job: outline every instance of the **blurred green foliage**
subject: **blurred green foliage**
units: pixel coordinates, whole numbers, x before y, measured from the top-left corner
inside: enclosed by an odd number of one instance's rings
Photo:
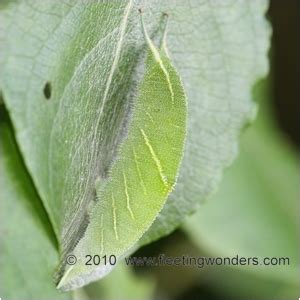
[[[254,91],[254,96],[259,104],[258,117],[252,126],[246,129],[241,138],[240,153],[238,158],[231,168],[225,171],[223,180],[217,193],[202,206],[197,214],[188,219],[185,229],[195,243],[209,256],[227,256],[232,257],[237,255],[247,257],[290,257],[290,266],[248,266],[221,268],[212,268],[209,280],[215,285],[224,288],[224,292],[232,295],[254,297],[258,299],[292,299],[299,295],[299,246],[298,241],[299,225],[298,220],[299,178],[299,163],[298,158],[290,142],[277,126],[271,105],[270,82],[265,80],[257,85]]]

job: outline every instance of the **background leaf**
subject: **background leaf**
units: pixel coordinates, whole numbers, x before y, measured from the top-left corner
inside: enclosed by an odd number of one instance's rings
[[[251,273],[252,278],[232,270],[232,279],[229,271],[216,272],[216,276],[228,290],[231,282],[241,282],[241,288],[230,293],[244,293],[249,296],[249,291],[256,282],[261,282],[260,289],[257,285],[256,295],[262,296],[264,292],[271,295],[284,298],[284,293],[288,294],[299,290],[299,275],[300,269],[298,235],[299,222],[297,215],[297,208],[299,195],[298,186],[299,175],[298,160],[293,150],[280,134],[271,116],[271,111],[268,105],[269,94],[267,85],[263,82],[256,90],[256,97],[260,100],[261,108],[258,119],[251,128],[247,129],[242,138],[241,148],[239,158],[225,174],[224,179],[217,194],[202,206],[201,210],[189,219],[185,225],[186,231],[194,241],[198,245],[207,253],[213,256],[232,257],[237,255],[245,257],[288,257],[291,265],[271,266],[240,266],[241,271]]]
[[[84,288],[84,289],[88,295],[90,300],[103,299],[111,299],[134,300],[143,300],[152,299],[153,294],[154,290],[154,281],[151,280],[151,278],[144,278],[135,274],[131,268],[121,263],[106,277],[102,280],[91,284]],[[118,288],[115,287],[117,282]]]
[[[1,175],[0,179],[1,201],[0,217],[1,221],[0,234],[1,254],[0,259],[1,279],[0,292],[2,299],[6,299],[11,300],[16,299],[70,300],[73,294],[63,294],[58,292],[52,279],[54,270],[56,266],[58,257],[57,246],[53,231],[46,214],[43,208],[27,173],[15,143],[11,126],[8,119],[7,114],[1,105],[0,110],[0,133],[1,137],[0,150],[0,167]]]

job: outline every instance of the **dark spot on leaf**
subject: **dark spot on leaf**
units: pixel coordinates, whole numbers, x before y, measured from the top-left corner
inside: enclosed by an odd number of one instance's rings
[[[52,98],[51,97],[52,89],[51,84],[50,82],[46,82],[46,83],[43,90],[45,98],[48,99]]]

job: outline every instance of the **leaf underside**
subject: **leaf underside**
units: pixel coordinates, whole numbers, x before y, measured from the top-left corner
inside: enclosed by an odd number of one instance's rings
[[[225,1],[223,5],[209,1],[191,1],[177,2],[168,1],[94,1],[86,5],[72,1],[57,2],[53,1],[9,3],[0,8],[0,88],[14,125],[17,141],[36,188],[49,216],[59,243],[62,258],[73,250],[88,254],[93,243],[98,243],[96,254],[103,248],[103,253],[121,255],[130,246],[147,243],[170,232],[182,222],[184,216],[194,211],[199,201],[205,199],[215,188],[224,167],[231,163],[236,154],[237,140],[240,130],[253,117],[253,105],[250,100],[250,91],[254,82],[266,72],[267,66],[266,56],[270,31],[264,17],[267,1],[258,0],[249,2]],[[144,73],[146,43],[140,26],[138,10],[141,6],[145,12],[144,20],[152,37],[159,31],[163,12],[170,14],[167,38],[171,57],[182,78],[189,101],[186,145],[181,169],[176,187],[152,226],[138,242],[139,237],[149,226],[161,208],[167,195],[174,183],[179,159],[178,141],[174,140],[172,134],[177,131],[180,139],[183,127],[165,132],[185,116],[178,113],[172,125],[164,123],[162,116],[151,106],[148,112],[138,106],[143,85],[139,84]],[[153,180],[156,191],[143,188],[135,161],[160,175],[149,178],[152,173],[142,180]],[[154,118],[152,130],[161,125],[155,137],[132,116],[142,110],[145,115],[149,114],[147,122]],[[134,197],[139,197],[144,192],[155,193],[150,211],[140,206],[148,197],[133,202]],[[86,283],[81,280],[79,284],[74,278],[86,272],[78,267],[65,276],[66,283],[73,278],[78,286]],[[177,77],[167,58],[161,53],[168,74]],[[165,142],[160,147],[176,146],[169,151],[156,149],[161,140]],[[129,144],[137,143],[142,150],[129,151]],[[107,244],[101,242],[102,232],[109,237],[111,243]],[[172,114],[172,103],[163,100]],[[165,88],[171,84],[161,81]],[[104,233],[100,224],[106,225]],[[117,189],[114,180],[120,182]],[[60,271],[66,269],[62,263]],[[162,72],[161,65],[156,72]],[[124,163],[125,156],[129,162]]]
[[[1,138],[0,149],[0,180],[1,202],[0,216],[1,220],[0,235],[1,252],[0,261],[1,276],[0,289],[2,299],[16,300],[23,299],[41,299],[41,294],[43,300],[71,300],[71,295],[59,293],[56,289],[52,277],[53,270],[57,263],[58,257],[56,241],[53,238],[53,234],[51,226],[24,165],[13,136],[13,131],[6,112],[0,104],[0,134]]]

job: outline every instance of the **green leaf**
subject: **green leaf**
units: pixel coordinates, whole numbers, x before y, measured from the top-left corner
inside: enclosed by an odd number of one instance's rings
[[[214,256],[232,257],[237,255],[245,257],[288,257],[291,265],[271,266],[249,266],[242,268],[245,272],[249,271],[276,281],[293,285],[299,284],[299,268],[298,219],[297,210],[299,195],[298,185],[299,177],[298,159],[288,143],[279,133],[270,116],[270,109],[265,106],[265,92],[260,92],[261,101],[264,107],[253,127],[249,128],[243,136],[239,158],[225,175],[219,191],[213,198],[202,206],[198,213],[189,219],[185,228],[197,244]]]
[[[166,49],[162,49],[159,54],[145,30],[145,36],[150,49],[145,73],[134,108],[132,119],[129,125],[128,133],[119,150],[119,157],[111,169],[109,179],[105,182],[99,181],[96,188],[99,200],[91,213],[89,224],[84,235],[72,253],[77,259],[76,265],[67,266],[63,276],[58,286],[65,290],[73,289],[105,275],[112,267],[101,262],[99,266],[92,266],[86,265],[86,253],[96,253],[101,257],[114,255],[118,258],[125,255],[128,250],[133,246],[152,223],[163,206],[166,199],[175,184],[179,165],[182,157],[185,133],[186,115],[186,104],[184,92],[178,75],[168,59]]]
[[[184,216],[194,211],[199,201],[207,197],[216,186],[224,167],[231,163],[236,153],[238,133],[252,115],[253,106],[250,100],[250,89],[254,81],[265,73],[267,68],[266,53],[269,41],[269,29],[263,16],[266,9],[266,1],[237,2],[225,1],[223,5],[206,0],[202,1],[185,1],[174,5],[173,1],[149,1],[145,2],[121,1],[93,1],[84,5],[79,1],[44,1],[40,3],[33,1],[7,3],[1,7],[0,20],[0,88],[14,124],[17,139],[26,164],[55,230],[63,257],[75,247],[84,234],[95,199],[95,184],[105,187],[112,167],[119,152],[119,146],[126,135],[131,118],[131,111],[143,72],[145,40],[140,29],[138,8],[143,7],[145,18],[151,37],[157,38],[163,13],[170,14],[168,41],[170,55],[183,80],[190,103],[186,148],[181,172],[176,189],[151,230],[140,243],[145,243],[170,232],[182,222]],[[140,232],[150,225],[147,219]],[[132,235],[130,244],[139,236]],[[116,236],[112,230],[111,240]]]
[[[152,299],[154,291],[154,281],[147,277],[144,278],[135,274],[131,268],[122,263],[121,263],[106,277],[102,280],[95,283],[91,284],[84,288],[90,299],[104,299],[141,300]]]
[[[0,109],[0,133],[1,137],[0,150],[0,171],[1,175],[0,180],[1,202],[0,216],[1,222],[0,236],[1,252],[0,262],[1,276],[0,294],[2,298],[7,300],[22,299],[64,300],[71,299],[71,294],[63,294],[58,292],[52,279],[54,270],[56,266],[58,257],[57,247],[53,232],[47,216],[44,210],[26,171],[15,143],[11,126],[2,106]]]

